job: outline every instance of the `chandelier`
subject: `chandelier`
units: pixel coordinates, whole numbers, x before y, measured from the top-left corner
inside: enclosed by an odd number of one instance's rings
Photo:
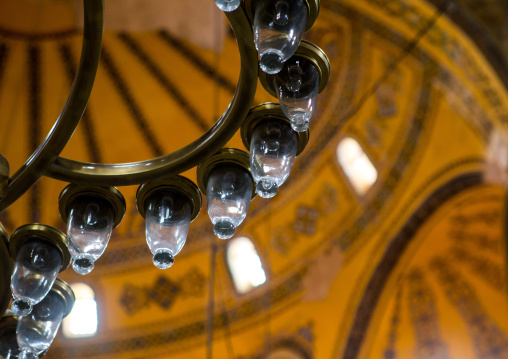
[[[231,103],[213,127],[192,143],[170,154],[142,162],[111,164],[86,163],[58,157],[78,125],[87,104],[98,68],[103,32],[103,0],[85,0],[83,42],[80,63],[67,101],[57,121],[44,141],[21,168],[11,178],[8,161],[0,155],[0,211],[4,211],[43,176],[71,183],[59,195],[59,213],[67,225],[67,234],[45,224],[29,224],[21,226],[9,236],[0,224],[0,285],[3,294],[0,298],[0,313],[4,314],[13,297],[10,314],[0,319],[0,357],[34,359],[45,354],[54,338],[62,320],[71,310],[75,301],[73,291],[56,275],[71,265],[77,273],[84,275],[93,271],[95,261],[104,253],[113,230],[121,221],[126,211],[126,203],[121,193],[115,186],[139,185],[136,197],[137,207],[146,224],[146,238],[156,267],[166,269],[173,265],[176,256],[184,246],[190,223],[198,216],[205,194],[208,214],[218,238],[227,239],[233,236],[236,228],[246,217],[250,201],[257,195],[266,198],[272,198],[288,177],[296,157],[304,150],[309,138],[309,123],[316,108],[318,94],[325,88],[330,72],[330,64],[324,52],[312,43],[301,40],[303,33],[311,28],[319,13],[320,0],[215,0],[217,6],[225,12],[237,40],[241,63],[240,77]],[[279,99],[279,103],[265,103],[252,108],[258,77],[266,91]],[[248,152],[224,146],[239,129]],[[180,173],[197,166],[197,185]]]

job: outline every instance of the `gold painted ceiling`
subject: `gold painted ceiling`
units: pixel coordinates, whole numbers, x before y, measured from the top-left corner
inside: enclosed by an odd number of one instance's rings
[[[206,358],[207,311],[212,247],[216,252],[213,358],[347,358],[461,358],[508,358],[508,320],[503,233],[505,192],[502,186],[485,183],[483,176],[491,137],[505,132],[508,121],[508,93],[502,67],[477,39],[483,37],[465,22],[459,25],[457,11],[449,2],[413,0],[322,0],[319,19],[305,38],[322,47],[331,59],[332,75],[326,90],[321,93],[308,147],[297,160],[288,181],[273,200],[254,199],[246,220],[236,233],[253,239],[267,273],[268,282],[245,295],[236,294],[224,257],[225,242],[215,240],[205,209],[191,225],[188,242],[169,271],[155,269],[144,236],[144,223],[134,204],[135,187],[120,188],[127,201],[127,213],[93,272],[83,278],[68,270],[60,276],[68,282],[84,281],[95,289],[99,308],[99,332],[94,338],[70,340],[58,335],[46,358]],[[62,155],[77,160],[111,163],[143,160],[167,153],[187,144],[209,128],[231,100],[240,70],[235,38],[227,34],[218,54],[167,30],[127,31],[108,30],[105,35],[99,71],[88,108],[78,128]],[[16,170],[48,133],[64,104],[79,56],[81,36],[72,3],[61,0],[0,1],[0,151]],[[65,228],[58,215],[57,198],[65,184],[45,178],[0,216],[9,233],[22,224],[34,221]],[[358,196],[338,162],[335,149],[345,135],[357,139],[379,172],[377,181],[365,196]],[[255,103],[275,100],[258,87]],[[238,136],[229,145],[243,148]],[[195,181],[195,169],[184,174]],[[106,6],[107,16],[116,8]]]

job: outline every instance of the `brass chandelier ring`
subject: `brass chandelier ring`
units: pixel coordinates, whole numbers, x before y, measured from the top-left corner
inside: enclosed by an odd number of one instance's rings
[[[102,186],[115,186],[138,185],[181,173],[194,167],[221,149],[239,129],[247,115],[255,96],[258,74],[258,55],[254,44],[253,31],[247,16],[242,7],[234,11],[226,13],[237,40],[241,61],[241,69],[238,85],[230,105],[215,125],[195,141],[184,147],[171,153],[154,159],[131,163],[109,164],[101,164],[81,162],[59,157],[50,167],[46,175],[56,179],[73,183]]]
[[[66,103],[60,115],[52,129],[43,142],[25,163],[10,179],[3,191],[5,195],[0,202],[0,212],[4,210],[14,202],[39,180],[61,152],[71,137],[81,118],[85,109],[91,93],[98,67],[102,44],[103,28],[103,0],[84,0],[84,25],[82,49],[81,57],[74,81]]]

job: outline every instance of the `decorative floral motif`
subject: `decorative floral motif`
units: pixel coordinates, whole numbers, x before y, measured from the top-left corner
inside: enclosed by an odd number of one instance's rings
[[[196,267],[192,267],[179,280],[175,281],[163,275],[159,276],[153,285],[149,287],[126,284],[124,286],[123,292],[119,300],[121,305],[125,311],[127,315],[134,315],[151,304],[154,303],[164,310],[169,310],[179,297],[203,297],[205,290],[206,278]]]
[[[429,359],[433,358],[440,359],[445,359],[449,358],[447,346],[441,337],[439,322],[439,314],[437,310],[435,296],[430,287],[425,279],[423,272],[419,269],[415,268],[408,274],[409,302],[412,321],[415,332],[416,342],[416,347],[415,354],[417,358],[424,359]]]
[[[460,273],[450,266],[444,258],[437,257],[432,260],[430,265],[436,274],[444,292],[450,301],[457,309],[467,324],[474,344],[477,357],[484,359],[503,359],[508,357],[508,337],[492,318],[487,314],[472,286],[465,280],[461,277]]]

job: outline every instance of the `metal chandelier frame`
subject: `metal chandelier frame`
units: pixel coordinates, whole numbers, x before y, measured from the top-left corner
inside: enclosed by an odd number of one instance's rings
[[[82,162],[64,158],[59,156],[74,132],[86,108],[97,73],[103,38],[104,10],[103,0],[83,0],[84,12],[84,24],[81,56],[78,68],[66,103],[53,127],[43,142],[23,165],[11,177],[8,161],[0,154],[0,212],[4,211],[27,191],[43,176],[78,185],[97,186],[118,186],[139,185],[161,180],[184,172],[205,162],[225,146],[240,128],[248,116],[247,122],[254,122],[251,118],[270,110],[273,106],[268,105],[263,109],[253,109],[254,113],[249,115],[256,91],[258,76],[268,93],[274,94],[273,86],[269,85],[265,74],[258,68],[258,53],[254,44],[253,21],[256,0],[243,0],[241,6],[235,11],[225,12],[236,38],[240,55],[241,67],[238,84],[230,105],[214,125],[199,138],[182,148],[166,155],[148,160],[129,163],[103,164]],[[13,267],[8,234],[0,222],[0,317],[4,315],[11,299],[10,278]],[[297,51],[298,55],[313,61],[319,73],[320,81],[320,91],[326,86],[330,69],[329,61],[321,50],[314,45],[302,42],[302,46]],[[308,9],[307,30],[312,26],[318,15],[320,0],[305,0]],[[305,146],[309,133],[300,144],[299,153]],[[245,134],[242,128],[242,137],[245,143],[252,131]],[[270,116],[279,117],[283,116],[280,110]],[[0,332],[4,326],[0,320]]]

